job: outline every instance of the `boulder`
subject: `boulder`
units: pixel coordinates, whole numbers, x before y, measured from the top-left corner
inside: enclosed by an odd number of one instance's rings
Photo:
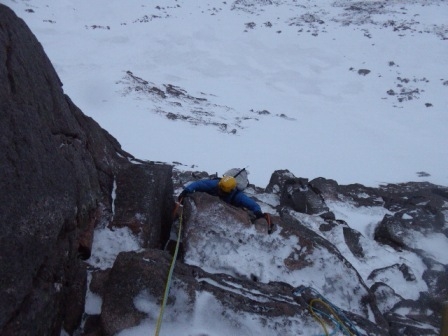
[[[363,258],[364,257],[364,253],[362,245],[360,242],[361,233],[360,232],[350,228],[351,227],[343,227],[343,233],[345,242],[349,248],[352,253],[357,257],[359,258]]]
[[[310,187],[318,194],[322,196],[325,200],[337,200],[339,195],[338,191],[339,187],[338,183],[334,180],[328,179],[322,178],[324,177],[320,177],[314,179],[309,182]]]
[[[322,197],[317,193],[313,189],[306,178],[297,178],[287,170],[280,170],[274,172],[266,189],[267,192],[277,193],[280,197],[280,208],[285,207],[285,206],[299,212],[314,215],[321,215],[325,218],[334,219],[334,214],[329,214],[329,209]]]
[[[279,195],[281,194],[281,191],[284,185],[286,180],[296,177],[290,171],[285,169],[286,170],[277,170],[272,173],[271,176],[270,180],[266,188],[266,192],[269,193],[273,193]]]
[[[438,260],[438,252],[423,242],[433,239],[442,240],[447,240],[448,236],[445,227],[446,220],[443,212],[443,208],[435,208],[431,206],[428,199],[424,200],[418,204],[409,204],[407,199],[404,204],[399,206],[396,202],[392,202],[389,198],[388,205],[395,210],[394,215],[386,215],[375,231],[375,240],[399,249],[405,249],[413,251],[423,257],[433,258],[434,260]]]

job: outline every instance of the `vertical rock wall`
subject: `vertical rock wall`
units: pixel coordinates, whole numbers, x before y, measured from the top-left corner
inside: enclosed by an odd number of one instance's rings
[[[122,150],[118,142],[92,119],[84,115],[63,92],[62,84],[39,42],[22,20],[6,6],[0,5],[0,224],[0,335],[59,335],[61,327],[70,332],[76,328],[83,313],[86,283],[86,269],[78,254],[85,258],[89,258],[94,226],[107,217],[111,210],[111,193],[115,176],[131,165],[132,156]],[[161,224],[155,223],[159,233]],[[157,222],[161,218],[154,218],[153,222]]]

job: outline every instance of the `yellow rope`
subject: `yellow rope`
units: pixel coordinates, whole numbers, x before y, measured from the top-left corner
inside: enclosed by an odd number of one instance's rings
[[[160,332],[162,320],[168,297],[169,292],[174,268],[178,253],[180,243],[182,226],[182,222],[183,208],[181,204],[181,212],[179,218],[179,226],[176,245],[175,250],[172,261],[170,267],[164,293],[163,301],[160,310],[156,328],[155,335],[156,336],[158,336]]]
[[[324,330],[325,335],[327,336],[329,335],[323,319],[318,315],[315,313],[312,306],[313,302],[317,300],[318,299],[313,299],[309,304],[309,309],[314,318],[319,322]]]
[[[341,326],[347,331],[350,336],[354,336],[354,334],[349,330],[351,329],[347,328],[333,309],[333,308],[321,299],[317,298],[310,301],[309,306],[310,311],[313,316],[322,326],[324,330],[326,336],[328,336],[329,335],[327,330],[324,324],[324,320],[314,312],[313,306],[312,306],[314,302],[318,302],[327,308],[328,310],[334,317],[339,324]]]

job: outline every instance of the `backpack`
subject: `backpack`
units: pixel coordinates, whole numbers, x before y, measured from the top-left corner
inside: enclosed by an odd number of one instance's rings
[[[225,176],[231,176],[235,178],[237,183],[237,189],[241,191],[245,189],[246,189],[249,184],[248,176],[249,172],[244,167],[243,169],[237,168],[232,168],[227,171],[222,175]]]

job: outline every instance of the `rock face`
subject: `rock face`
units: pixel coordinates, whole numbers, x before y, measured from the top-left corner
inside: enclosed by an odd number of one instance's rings
[[[305,226],[287,210],[274,219],[278,234],[267,235],[265,230],[253,230],[251,222],[243,210],[234,208],[222,202],[215,202],[214,197],[204,194],[198,194],[190,198],[185,206],[186,227],[183,238],[185,249],[185,262],[194,265],[232,275],[236,277],[265,283],[273,281],[286,281],[294,287],[302,284],[301,280],[311,273],[319,272],[319,279],[314,279],[314,283],[323,289],[323,294],[331,300],[346,303],[342,308],[348,311],[356,311],[365,319],[371,318],[373,323],[385,327],[386,323],[376,305],[375,299],[355,269],[332,244]],[[242,257],[251,268],[242,269]],[[247,245],[256,246],[253,253],[247,249]],[[296,241],[288,251],[288,240]],[[276,256],[266,264],[265,260],[270,256]],[[276,269],[275,273],[271,273],[270,268]],[[282,274],[280,279],[276,273]],[[344,298],[350,296],[349,301]]]
[[[209,273],[198,267],[179,262],[175,270],[165,315],[171,320],[179,319],[185,321],[177,331],[164,328],[164,332],[178,334],[180,329],[189,335],[189,327],[195,324],[198,318],[213,320],[219,318],[230,334],[252,335],[256,331],[244,322],[246,318],[264,324],[262,334],[272,334],[291,335],[302,331],[303,325],[316,323],[308,312],[307,292],[299,293],[294,292],[294,288],[286,283],[278,282],[263,283],[222,274]],[[165,279],[172,257],[166,252],[154,250],[145,250],[140,252],[130,252],[122,253],[118,256],[110,275],[105,290],[103,309],[101,316],[105,336],[111,336],[127,328],[138,325],[145,319],[155,324],[159,314],[160,294],[164,291]],[[357,323],[362,323],[368,335],[387,335],[386,331],[361,318],[351,316]],[[129,277],[129,273],[133,273],[136,277]]]
[[[114,218],[112,224],[115,227],[129,227],[141,239],[143,247],[156,248],[163,248],[164,244],[169,238],[174,207],[173,197],[172,168],[167,165],[132,165],[119,172],[116,179],[117,193],[114,204],[115,208]]]
[[[399,253],[409,251],[427,268],[421,275],[414,274],[415,265],[409,260],[404,259],[404,263],[390,265],[384,268],[373,270],[367,279],[372,283],[371,290],[376,297],[382,312],[389,325],[391,335],[437,335],[437,329],[440,325],[442,303],[448,299],[447,259],[440,249],[447,241],[448,188],[426,183],[408,183],[396,185],[392,184],[373,189],[357,184],[340,187],[335,181],[320,178],[309,182],[309,188],[321,196],[324,202],[344,202],[358,208],[371,208],[380,207],[389,211],[377,225],[372,237],[379,243],[388,245]],[[427,290],[420,292],[414,300],[404,299],[380,280],[391,278],[391,274],[395,274],[402,278],[403,283],[416,283],[423,280]],[[335,221],[343,225],[343,234],[346,245],[357,260],[366,260],[368,256],[362,247],[366,240],[359,231],[346,226],[345,222]],[[279,171],[274,173],[271,182],[274,186],[269,186],[273,190],[280,190],[289,184],[287,182],[291,177],[288,171]],[[320,225],[319,230],[330,237],[336,226],[332,219],[326,219],[326,224]],[[285,181],[287,183],[278,185],[276,181]],[[290,205],[286,202],[279,207]],[[435,248],[431,245],[435,242]]]
[[[0,165],[1,169],[0,190],[0,271],[2,278],[0,289],[0,335],[59,335],[62,326],[70,333],[78,327],[83,313],[86,284],[86,266],[78,257],[89,258],[94,227],[111,217],[112,191],[115,176],[133,164],[129,162],[133,157],[121,149],[119,143],[93,120],[83,114],[63,92],[60,80],[38,41],[25,24],[9,8],[0,4]],[[159,167],[145,165],[147,173],[160,174],[161,169],[166,172],[161,179],[151,184],[157,189],[147,203],[164,204],[159,213],[154,213],[145,229],[152,242],[163,241],[161,228],[166,221],[162,210],[168,208],[167,199],[172,195],[171,170],[169,166]],[[158,228],[152,231],[148,226]]]
[[[271,212],[276,229],[272,235],[267,235],[267,224],[262,218],[252,223],[248,214],[204,193],[195,193],[184,201],[183,214],[182,257],[178,260],[173,275],[173,282],[166,309],[170,318],[165,319],[164,328],[177,333],[180,324],[188,333],[198,316],[206,316],[212,320],[217,316],[230,331],[233,325],[238,325],[240,332],[259,323],[263,325],[262,329],[245,333],[265,335],[278,333],[290,335],[299,329],[306,334],[318,334],[320,329],[313,329],[316,323],[308,313],[310,302],[316,299],[315,287],[331,302],[337,302],[344,313],[356,326],[356,332],[361,335],[439,335],[441,303],[447,299],[446,258],[440,261],[430,248],[414,247],[406,239],[399,246],[391,239],[380,238],[382,228],[393,211],[411,222],[411,213],[417,218],[413,225],[402,226],[400,230],[416,230],[424,237],[442,233],[445,238],[447,204],[445,199],[447,188],[424,183],[393,185],[370,188],[358,184],[341,186],[335,181],[321,178],[311,181],[296,177],[286,170],[273,172],[270,185],[264,190],[250,187],[247,192],[261,203],[265,211]],[[111,335],[131,326],[154,326],[158,316],[164,282],[163,275],[168,273],[170,256],[160,251],[147,250],[140,252],[128,252],[120,254],[103,291],[103,310],[101,317],[105,335]],[[366,231],[359,232],[352,220],[339,219],[338,206],[350,207],[350,212],[377,211],[382,215],[373,224],[376,229],[370,236],[379,242],[367,240]],[[297,207],[287,195],[292,191],[316,194],[307,199],[320,200],[321,208],[328,212],[333,212],[333,216],[322,216],[321,210],[311,215],[308,208]],[[177,187],[197,178],[209,178],[206,173],[195,172],[189,176],[184,172],[174,176]],[[414,206],[425,208],[426,219]],[[277,201],[265,203],[261,201],[276,196]],[[389,261],[377,260],[389,254],[393,255]],[[302,184],[299,189],[291,188],[298,180]],[[129,279],[129,273],[136,274],[136,279]],[[401,201],[418,198],[418,202]],[[235,316],[245,316],[251,323],[246,320]]]

